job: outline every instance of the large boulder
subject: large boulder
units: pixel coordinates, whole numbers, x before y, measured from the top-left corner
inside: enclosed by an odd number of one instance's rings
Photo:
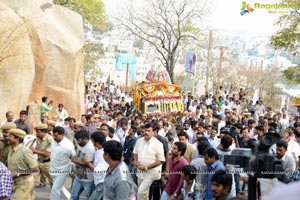
[[[31,88],[26,93],[27,96],[20,96],[18,91],[14,95],[19,102],[24,102],[23,106],[15,107],[15,104],[11,104],[6,101],[5,103],[10,105],[0,112],[3,113],[8,110],[20,111],[20,107],[25,108],[24,105],[32,102],[41,101],[41,96],[46,96],[54,102],[54,107],[50,115],[54,113],[54,109],[57,108],[58,103],[63,103],[70,115],[78,119],[83,110],[84,98],[84,77],[83,62],[84,56],[83,54],[85,42],[82,17],[78,14],[62,6],[53,5],[51,1],[13,0],[0,0],[12,9],[22,20],[27,32],[27,39],[30,38],[30,43],[22,46],[24,52],[30,52],[34,60],[31,73],[25,73],[20,70],[16,70],[16,74],[21,74],[27,77],[31,75],[31,81],[23,81],[21,78],[19,81],[22,86],[20,88],[23,92],[22,87]],[[5,87],[10,88],[13,83],[7,82]],[[16,65],[21,66],[24,62],[17,62]],[[4,104],[0,98],[0,103]],[[24,70],[24,67],[19,67]]]
[[[32,88],[35,75],[35,65],[29,34],[23,20],[12,10],[7,6],[0,2],[0,106],[0,115],[1,119],[5,117],[5,112],[9,110],[17,111],[26,108]]]

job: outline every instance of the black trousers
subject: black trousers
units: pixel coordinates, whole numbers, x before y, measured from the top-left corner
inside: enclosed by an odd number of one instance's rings
[[[157,180],[153,181],[153,182],[150,187],[149,192],[149,199],[152,200],[160,200],[161,195],[162,191],[162,183],[160,178],[159,180]]]

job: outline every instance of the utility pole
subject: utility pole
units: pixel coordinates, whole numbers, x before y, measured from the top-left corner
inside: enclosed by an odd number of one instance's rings
[[[128,89],[128,73],[129,67],[129,63],[127,63],[126,66],[126,90],[125,90],[127,93]]]
[[[206,78],[205,91],[208,95],[208,80],[210,76],[210,64],[211,64],[210,62],[211,56],[212,40],[212,31],[210,31],[209,34],[209,39],[208,50],[207,65]]]
[[[217,73],[217,86],[216,90],[217,92],[218,93],[220,85],[220,79],[222,67],[223,57],[224,53],[224,49],[225,50],[229,47],[223,46],[217,46],[218,49],[219,47],[220,52],[219,63]],[[221,94],[217,94],[217,96],[219,95]]]

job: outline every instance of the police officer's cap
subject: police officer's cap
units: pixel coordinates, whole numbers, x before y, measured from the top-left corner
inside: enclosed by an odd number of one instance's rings
[[[80,121],[78,121],[74,123],[74,126],[79,127],[83,127],[83,123]]]
[[[48,120],[47,123],[47,124],[52,126],[55,127],[56,123],[56,122],[52,120]]]
[[[100,118],[100,115],[98,114],[94,114],[93,117],[96,118]]]
[[[26,134],[26,132],[20,129],[10,129],[9,132],[9,134],[16,136],[20,138],[25,138]]]
[[[1,130],[6,130],[15,129],[16,128],[16,124],[12,122],[8,122],[10,123],[7,123],[1,126]]]
[[[48,128],[48,125],[46,124],[42,124],[35,126],[34,129],[39,130],[43,130]]]

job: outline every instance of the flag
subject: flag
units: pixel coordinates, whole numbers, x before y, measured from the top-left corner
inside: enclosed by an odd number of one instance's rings
[[[190,73],[195,74],[196,68],[196,56],[195,52],[188,51],[186,52],[185,67],[185,71]]]

